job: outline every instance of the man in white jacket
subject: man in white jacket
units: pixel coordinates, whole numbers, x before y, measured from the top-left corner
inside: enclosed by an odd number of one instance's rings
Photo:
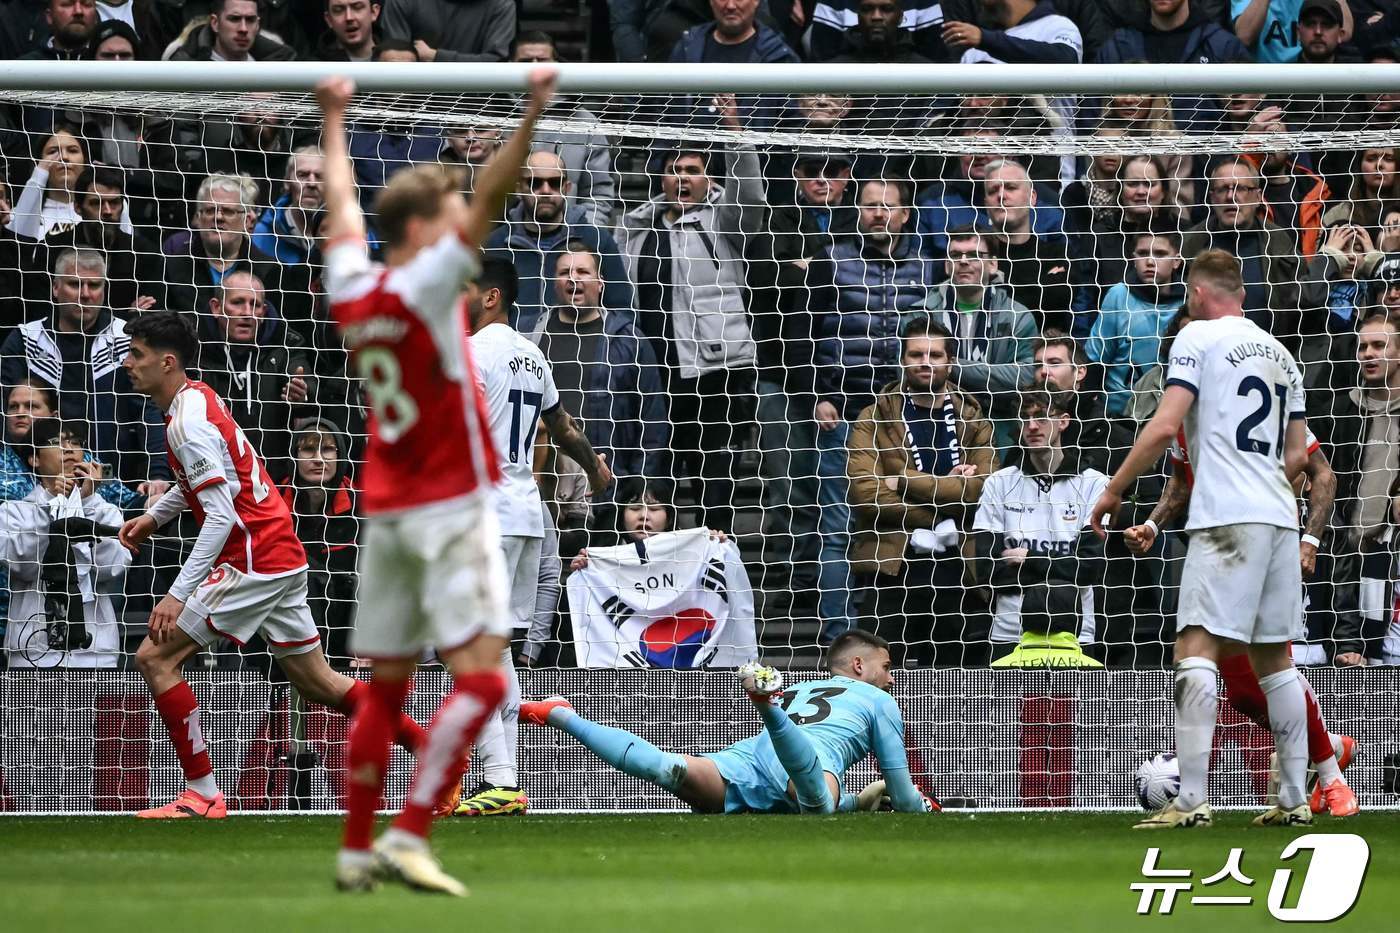
[[[8,566],[12,595],[5,647],[10,668],[115,667],[120,650],[120,632],[113,603],[106,591],[123,577],[132,557],[113,536],[123,520],[121,512],[95,492],[101,478],[99,464],[85,460],[81,439],[55,419],[37,419],[31,430],[28,460],[39,482],[26,498],[0,503],[0,560]],[[66,535],[73,591],[81,596],[81,618],[74,618],[62,590],[43,570],[53,537]],[[76,636],[65,645],[58,621],[61,611],[69,613],[65,623],[74,634],[85,630],[92,640],[83,647]],[[113,537],[101,537],[104,525]]]

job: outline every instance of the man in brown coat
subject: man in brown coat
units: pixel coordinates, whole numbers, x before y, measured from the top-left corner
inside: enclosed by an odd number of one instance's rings
[[[885,386],[874,403],[863,410],[853,424],[849,443],[848,472],[855,528],[851,552],[854,572],[875,577],[875,584],[866,602],[876,630],[905,656],[922,664],[952,665],[977,664],[986,650],[988,623],[985,604],[963,588],[962,529],[974,513],[983,482],[997,468],[992,426],[976,402],[948,382],[956,352],[956,340],[944,326],[926,319],[915,319],[902,336],[902,380]]]

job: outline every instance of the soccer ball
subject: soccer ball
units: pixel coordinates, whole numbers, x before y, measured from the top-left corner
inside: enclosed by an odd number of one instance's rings
[[[1178,796],[1180,785],[1179,767],[1174,753],[1160,753],[1142,764],[1136,772],[1134,784],[1139,801],[1144,810],[1154,812],[1164,807]]]

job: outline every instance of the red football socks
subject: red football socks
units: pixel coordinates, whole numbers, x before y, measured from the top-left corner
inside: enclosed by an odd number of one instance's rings
[[[1238,654],[1220,659],[1218,668],[1224,683],[1227,702],[1239,712],[1268,732],[1270,726],[1266,700],[1247,654]]]
[[[175,747],[186,781],[193,781],[212,774],[212,767],[200,725],[198,702],[189,684],[182,680],[155,698],[155,705]]]
[[[427,731],[405,713],[400,712],[393,741],[414,755],[423,747],[427,740]],[[369,693],[370,684],[355,679],[338,706],[339,711],[352,718]]]
[[[389,766],[391,741],[394,737],[396,720],[402,717],[401,709],[411,681],[389,682],[376,679],[367,684],[361,684],[356,711],[349,734],[346,758],[347,775],[345,804],[347,813],[342,846],[346,849],[368,850],[371,844],[375,814],[381,803],[384,780]]]
[[[1226,699],[1236,710],[1266,730],[1270,729],[1267,702],[1247,654],[1238,654],[1219,660],[1218,667],[1225,684]],[[1309,759],[1314,763],[1334,757],[1335,753],[1315,695],[1308,681],[1300,672],[1299,677],[1303,687],[1307,705]]]
[[[506,691],[506,677],[499,669],[455,677],[453,691],[446,697],[435,715],[429,731],[427,744],[417,759],[416,769],[404,809],[393,823],[394,827],[421,837],[427,837],[435,804],[450,781],[460,779],[461,766],[471,745],[489,716],[495,715]]]

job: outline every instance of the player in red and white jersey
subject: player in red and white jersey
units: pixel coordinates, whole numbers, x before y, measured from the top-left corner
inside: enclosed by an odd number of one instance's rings
[[[327,79],[316,88],[323,116],[326,288],[332,313],[363,384],[371,409],[363,501],[368,515],[360,564],[362,597],[352,646],[374,663],[371,697],[355,718],[349,739],[347,817],[335,878],[341,890],[366,890],[386,876],[418,889],[462,895],[466,888],[441,870],[426,842],[439,795],[460,786],[461,766],[472,742],[505,696],[506,682],[498,661],[510,635],[505,572],[491,490],[500,476],[484,401],[475,376],[463,307],[463,289],[479,270],[478,248],[517,182],[538,119],[552,96],[555,72],[540,68],[529,75],[530,98],[518,129],[474,179],[472,203],[464,202],[462,174],[439,164],[418,166],[396,173],[375,201],[377,226],[385,241],[385,264],[371,263],[347,148],[345,116],[354,88],[346,79]],[[394,717],[399,715],[418,657],[433,646],[453,675],[453,688],[437,710],[402,813],[371,850],[373,818],[381,799]]]
[[[1308,706],[1308,754],[1318,777],[1310,793],[1309,806],[1315,814],[1327,810],[1335,817],[1345,817],[1359,813],[1359,804],[1341,771],[1355,758],[1356,742],[1352,737],[1329,732],[1310,683],[1300,675]],[[1300,543],[1300,568],[1304,577],[1310,577],[1315,570],[1318,547],[1332,510],[1337,480],[1316,436],[1308,428],[1305,433],[1308,461],[1303,473],[1308,483],[1308,504],[1306,524]],[[1173,470],[1160,500],[1144,523],[1125,529],[1125,546],[1140,557],[1151,550],[1162,526],[1176,520],[1188,507],[1194,480],[1183,427],[1168,451]],[[1224,647],[1217,662],[1224,683],[1226,698],[1235,709],[1261,727],[1269,730],[1267,702],[1244,645],[1230,644]]]
[[[180,673],[184,662],[199,650],[225,638],[241,645],[259,633],[303,698],[349,713],[369,694],[369,687],[329,668],[307,602],[307,561],[285,501],[268,482],[265,467],[217,394],[204,383],[188,379],[185,368],[198,349],[191,327],[175,313],[150,313],[129,324],[130,352],[123,364],[136,390],[150,397],[166,414],[167,457],[177,482],[142,515],[123,524],[118,540],[134,553],[158,528],[189,508],[200,524],[199,536],[178,577],[150,615],[150,631],[135,658],[177,752],[188,788],[172,803],[137,814],[144,818],[225,817],[226,804],[215,782],[194,693]],[[396,739],[412,752],[421,747],[427,734],[406,715],[395,724]]]

